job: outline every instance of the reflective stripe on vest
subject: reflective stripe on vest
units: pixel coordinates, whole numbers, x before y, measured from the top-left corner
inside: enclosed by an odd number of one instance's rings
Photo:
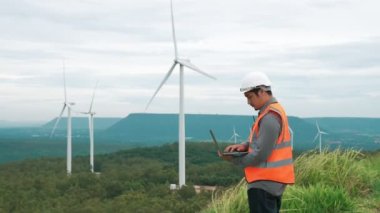
[[[259,132],[259,124],[262,118],[267,114],[272,111],[279,115],[281,118],[282,125],[280,134],[275,145],[274,146],[271,154],[265,162],[263,162],[256,166],[249,166],[245,168],[245,174],[247,182],[249,183],[261,180],[266,180],[289,184],[293,184],[295,180],[294,175],[294,169],[292,156],[291,139],[287,117],[285,112],[282,107],[279,103],[272,103],[260,114],[255,123],[252,129],[251,134],[249,139],[251,144],[253,143],[253,137],[254,135],[258,136]],[[250,145],[249,147],[249,152],[253,151]]]

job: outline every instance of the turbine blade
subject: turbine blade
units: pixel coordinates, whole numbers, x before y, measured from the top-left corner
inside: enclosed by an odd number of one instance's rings
[[[228,140],[231,141],[234,137],[236,135],[231,135],[233,136]]]
[[[212,76],[201,70],[193,64],[190,61],[181,59],[177,59],[177,62],[184,66],[185,66],[203,75],[205,75],[205,76],[210,78],[216,80],[216,78]]]
[[[97,81],[94,89],[91,102],[89,112],[92,112],[92,108],[95,95],[95,94],[98,84],[99,81]]]
[[[177,60],[178,56],[178,52],[176,38],[175,31],[174,20],[173,9],[173,5],[172,0],[171,1],[171,15],[172,29],[172,33],[174,45],[175,57]]]
[[[319,133],[320,132],[321,132],[317,121],[316,120],[316,125]]]
[[[151,103],[163,85],[167,80],[170,76],[174,69],[177,63],[175,61],[173,64],[166,75],[163,80],[160,84],[159,86],[152,97],[149,101],[145,109],[145,111],[148,109]]]
[[[324,134],[327,135],[328,133],[321,131],[320,134]]]
[[[314,143],[318,137],[319,135],[319,134],[318,132],[313,141],[313,143]]]
[[[62,62],[63,64],[63,73],[64,87],[64,92],[65,104],[67,101],[67,97],[66,84],[65,69],[65,60],[64,57]]]
[[[64,105],[59,116],[56,121],[52,130],[51,134],[50,135],[50,139],[52,137],[59,122],[63,114],[66,107],[66,104],[64,104]]]

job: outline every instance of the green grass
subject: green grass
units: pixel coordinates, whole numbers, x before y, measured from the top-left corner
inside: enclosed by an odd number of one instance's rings
[[[380,212],[380,152],[376,152],[378,153],[367,154],[369,155],[366,161],[363,161],[362,164],[369,170],[374,170],[377,174],[376,178],[375,178],[373,187],[371,192],[372,196],[372,199],[368,199],[365,197],[361,198],[363,199],[358,199],[359,204],[359,208],[361,212],[371,212],[376,213]]]
[[[323,151],[322,155],[315,152],[311,152],[300,156],[295,160],[296,180],[297,184],[303,186],[309,186],[317,184],[321,184],[344,188],[350,195],[355,196],[366,195],[370,191],[374,184],[376,173],[376,171],[369,168],[363,164],[364,162],[365,155],[357,151],[351,150],[343,151],[339,149],[331,152]]]
[[[355,212],[355,202],[352,198],[343,188],[320,184],[312,185],[307,187],[303,186],[293,186],[289,187],[284,195],[282,208],[284,212],[297,212],[312,213],[329,212],[333,213],[338,212]]]
[[[346,150],[344,151],[339,149],[331,152],[325,151],[321,154],[314,152],[309,152],[298,157],[295,162],[296,176],[296,185],[288,186],[283,196],[281,212],[304,212],[310,213],[329,212],[333,213],[340,212],[380,212],[380,153],[368,155],[352,150]],[[231,213],[248,212],[248,206],[245,180],[242,180],[239,184],[225,191],[214,194],[212,202],[203,212],[208,213]]]

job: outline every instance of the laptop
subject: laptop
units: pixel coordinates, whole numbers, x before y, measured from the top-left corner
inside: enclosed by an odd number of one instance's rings
[[[217,150],[217,152],[224,156],[227,156],[240,157],[245,155],[249,153],[247,152],[222,152],[219,147],[218,143],[212,130],[210,130],[210,134],[213,140],[213,142]]]

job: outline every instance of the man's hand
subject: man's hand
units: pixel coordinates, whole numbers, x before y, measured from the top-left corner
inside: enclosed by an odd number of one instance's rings
[[[222,154],[219,150],[218,152],[218,156],[222,159],[227,161],[231,161],[233,158],[233,156],[227,155],[222,155]]]
[[[224,151],[225,152],[240,152],[247,151],[247,147],[245,145],[241,144],[234,144],[236,145],[231,145],[226,147]],[[229,161],[231,161],[234,157],[230,155],[222,155],[222,153],[218,151],[218,156],[224,160]]]
[[[231,145],[226,147],[224,151],[227,152],[236,152],[234,151],[240,152],[247,151],[247,147],[242,144],[234,144],[236,145]]]

